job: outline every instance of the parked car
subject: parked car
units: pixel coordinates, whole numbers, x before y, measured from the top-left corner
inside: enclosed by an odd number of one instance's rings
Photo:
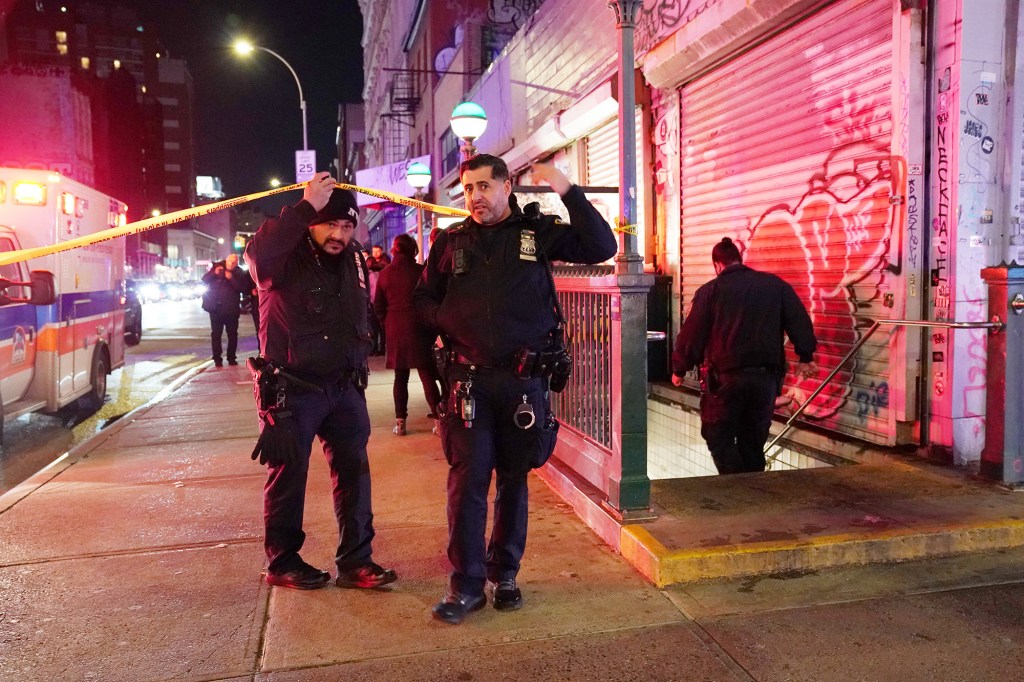
[[[136,345],[141,342],[142,334],[142,304],[137,289],[137,283],[130,279],[125,282],[125,288],[123,299],[125,313],[124,320],[124,338],[127,345]]]

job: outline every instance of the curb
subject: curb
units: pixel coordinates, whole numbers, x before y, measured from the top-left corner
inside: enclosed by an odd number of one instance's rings
[[[76,463],[96,450],[143,414],[171,395],[179,388],[212,365],[213,360],[208,360],[188,370],[165,386],[151,399],[126,413],[114,423],[91,435],[61,455],[12,489],[0,496],[0,514],[4,513],[47,483],[51,481]]]
[[[640,525],[623,525],[620,547],[621,554],[631,565],[657,587],[702,580],[775,574],[788,571],[804,571],[844,566],[889,563],[1024,546],[1024,520],[1009,519],[973,524],[968,523],[870,533],[835,534],[792,543],[766,542],[670,551]]]

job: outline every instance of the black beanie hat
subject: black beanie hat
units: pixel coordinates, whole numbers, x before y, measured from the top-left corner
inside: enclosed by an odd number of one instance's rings
[[[316,215],[310,223],[312,225],[328,222],[332,220],[349,220],[354,224],[358,224],[358,208],[355,196],[350,190],[335,188],[332,193],[328,202]]]

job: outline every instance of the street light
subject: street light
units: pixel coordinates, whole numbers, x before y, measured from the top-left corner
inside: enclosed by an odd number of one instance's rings
[[[466,101],[456,106],[452,112],[450,120],[451,129],[457,137],[461,138],[465,143],[460,149],[464,161],[476,155],[477,149],[472,143],[483,134],[487,126],[487,118],[484,109],[476,103]]]
[[[290,64],[279,54],[267,48],[253,44],[247,40],[243,39],[239,39],[234,44],[234,50],[240,55],[245,56],[251,54],[253,51],[258,50],[268,53],[280,60],[288,69],[295,81],[298,88],[300,101],[300,109],[302,114],[303,136],[303,151],[308,151],[306,111],[306,103],[303,94],[301,84],[296,73]]]
[[[426,196],[425,191],[431,180],[431,172],[428,166],[419,162],[414,162],[407,167],[406,175],[407,183],[415,189],[414,197],[418,200],[423,200]],[[421,207],[417,207],[417,241],[419,249],[418,260],[422,263],[424,258],[423,237],[423,211]]]

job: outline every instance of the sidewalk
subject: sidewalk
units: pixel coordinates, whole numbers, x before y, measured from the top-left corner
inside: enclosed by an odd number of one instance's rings
[[[245,367],[205,368],[182,381],[164,400],[142,407],[75,449],[70,456],[0,498],[0,680],[658,680],[849,679],[849,670],[832,660],[808,660],[806,638],[820,637],[821,623],[849,618],[872,635],[859,644],[835,636],[828,651],[837,656],[879,656],[879,679],[934,679],[958,665],[959,679],[1009,679],[1022,664],[1024,598],[1017,550],[942,564],[906,564],[885,569],[884,578],[856,577],[856,589],[838,574],[794,562],[783,589],[776,578],[700,582],[659,591],[611,549],[538,476],[531,476],[530,536],[520,578],[527,604],[520,612],[500,613],[486,607],[458,627],[435,622],[429,612],[446,585],[445,485],[447,466],[415,385],[407,437],[392,436],[391,373],[376,366],[367,394],[373,428],[369,449],[374,488],[375,560],[400,574],[393,588],[370,592],[329,587],[309,592],[268,587],[262,580],[262,468],[248,458],[257,433],[250,380]],[[669,567],[683,555],[706,563],[730,546],[737,555],[783,556],[780,547],[809,545],[828,555],[842,523],[859,527],[866,541],[902,533],[918,516],[936,528],[974,509],[961,536],[990,538],[972,549],[1014,544],[1024,511],[1005,518],[1024,497],[938,471],[907,467],[896,475],[924,475],[929,485],[909,493],[885,473],[861,466],[853,479],[773,478],[692,479],[689,483],[654,484],[658,520],[622,528],[623,552],[657,584],[703,576]],[[316,445],[310,472],[303,557],[315,566],[330,567],[337,538],[326,466]],[[873,609],[819,604],[892,595],[927,594],[954,584],[954,574],[986,590],[984,604],[965,603],[964,590],[945,601],[878,601],[900,617],[880,618]],[[966,610],[993,621],[956,627]],[[973,653],[949,662],[961,645]],[[776,618],[779,642],[768,635]],[[743,525],[760,512],[761,525]],[[785,618],[763,615],[784,608]],[[913,623],[934,618],[934,628]],[[884,501],[885,514],[870,511]]]
[[[70,457],[0,497],[0,680],[55,680],[248,679],[261,671],[301,671],[348,662],[344,673],[321,673],[328,679],[445,679],[444,666],[504,669],[500,660],[463,660],[459,652],[502,645],[515,658],[527,657],[537,642],[594,634],[599,642],[584,646],[579,665],[603,676],[601,633],[683,621],[683,614],[591,533],[539,479],[531,477],[531,527],[521,580],[527,605],[518,612],[500,613],[488,607],[457,627],[435,622],[429,613],[446,586],[445,462],[421,397],[414,389],[408,437],[394,437],[390,371],[374,371],[367,395],[373,429],[370,444],[376,531],[375,560],[399,573],[394,589],[368,592],[330,587],[310,592],[270,588],[262,581],[262,492],[265,470],[249,459],[257,431],[250,380],[244,367],[205,368],[163,400],[133,412],[72,452]],[[314,565],[330,568],[337,539],[326,466],[318,445],[314,447],[307,500],[303,557]],[[393,662],[411,656],[397,677],[387,673]],[[706,664],[722,672],[711,656]]]

